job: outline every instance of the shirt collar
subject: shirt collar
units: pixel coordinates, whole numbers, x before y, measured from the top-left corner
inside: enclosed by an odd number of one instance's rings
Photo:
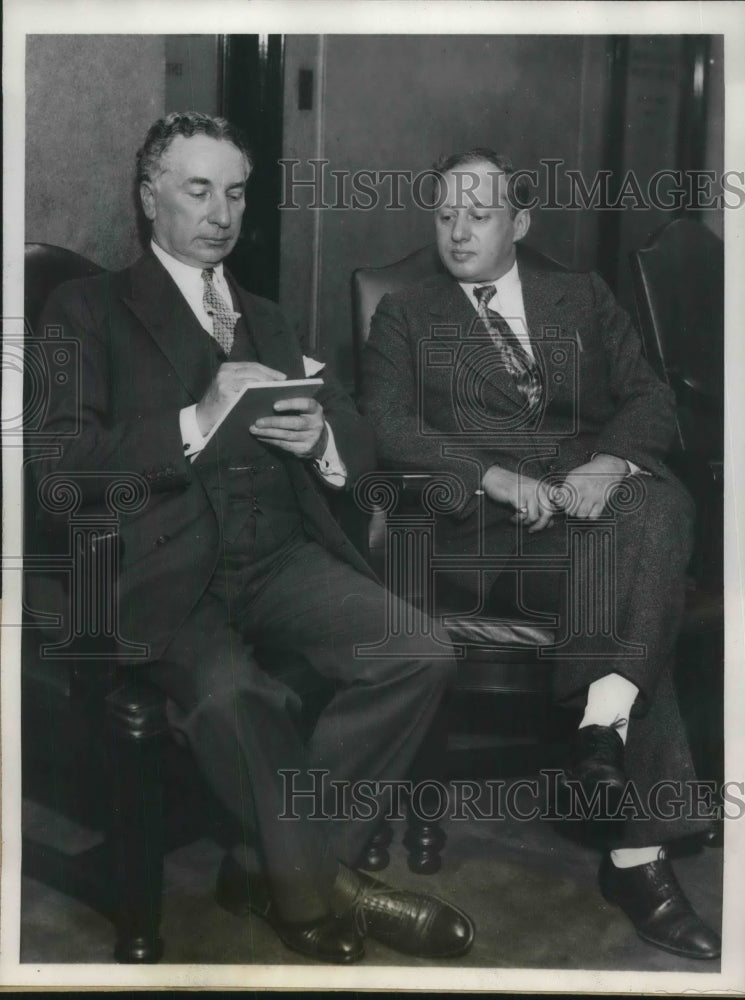
[[[189,265],[177,259],[151,240],[151,248],[153,252],[177,283],[194,283],[197,279],[201,282],[202,267]],[[222,280],[223,274],[223,262],[211,266],[217,278]]]
[[[493,281],[463,282],[459,282],[460,285],[470,298],[474,298],[474,290],[479,287],[490,285],[495,285],[498,297],[502,297],[506,293],[520,287],[520,281],[516,259],[510,270],[499,278]]]

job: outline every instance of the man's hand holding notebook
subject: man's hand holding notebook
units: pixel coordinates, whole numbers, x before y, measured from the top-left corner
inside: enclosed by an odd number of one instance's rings
[[[283,373],[255,362],[225,362],[219,369],[213,381],[197,407],[197,421],[207,443],[202,453],[206,457],[218,450],[223,455],[230,452],[241,453],[247,434],[303,457],[315,454],[319,442],[324,436],[323,408],[313,398],[324,381],[320,378],[288,380]],[[304,358],[306,371],[320,371],[323,366]]]

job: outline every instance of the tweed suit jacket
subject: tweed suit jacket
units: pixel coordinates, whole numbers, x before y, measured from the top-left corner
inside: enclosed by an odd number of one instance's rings
[[[544,394],[541,411],[528,420],[513,379],[497,362],[497,354],[473,307],[456,280],[447,274],[436,275],[380,300],[363,356],[363,408],[375,428],[379,464],[383,469],[453,474],[461,485],[447,518],[453,531],[476,510],[475,494],[485,470],[494,464],[535,477],[562,475],[588,461],[593,453],[608,453],[627,459],[654,475],[670,476],[662,461],[674,434],[675,416],[672,392],[655,375],[643,356],[640,340],[630,320],[597,273],[574,273],[519,244],[517,260],[531,345],[543,378]],[[507,524],[513,511],[504,505],[488,503],[487,522]]]
[[[82,487],[85,510],[102,509],[110,473],[134,473],[146,483],[147,501],[138,509],[121,516],[119,528],[123,553],[118,587],[123,627],[127,640],[148,644],[151,658],[157,658],[210,583],[220,551],[221,521],[213,477],[202,482],[198,466],[184,457],[178,411],[200,400],[213,374],[214,355],[200,325],[169,274],[151,252],[129,269],[63,284],[50,298],[42,318],[42,329],[55,326],[79,342],[81,361],[79,386],[58,383],[52,360],[47,388],[49,402],[43,430],[59,443],[59,456],[34,462],[37,481],[52,472],[69,473]],[[276,454],[286,463],[308,535],[364,573],[373,575],[331,513],[324,496],[325,488],[310,464],[278,450]],[[301,345],[285,326],[277,305],[241,290],[232,282],[260,362],[285,373],[289,379],[304,377]],[[332,429],[340,456],[347,467],[347,486],[375,463],[371,433],[342,388],[324,372],[324,384],[317,396]],[[79,417],[79,431],[69,435]]]

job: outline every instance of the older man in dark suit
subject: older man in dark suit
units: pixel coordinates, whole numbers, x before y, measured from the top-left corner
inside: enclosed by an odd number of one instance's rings
[[[439,556],[508,556],[502,570],[463,568],[450,579],[449,605],[461,596],[460,612],[512,602],[526,612],[550,611],[587,618],[588,601],[612,626],[568,629],[555,674],[557,699],[579,703],[584,712],[566,771],[566,789],[578,783],[589,797],[602,791],[600,813],[607,819],[628,803],[627,777],[642,802],[657,804],[649,818],[628,819],[601,865],[600,884],[606,898],[622,906],[645,941],[690,958],[713,958],[719,954],[719,937],[697,917],[678,885],[663,844],[701,829],[702,822],[660,804],[658,781],[684,783],[695,778],[670,676],[670,664],[683,606],[684,571],[690,554],[692,501],[663,463],[675,422],[672,395],[646,364],[636,332],[602,280],[594,273],[571,273],[519,245],[531,224],[524,193],[508,161],[481,147],[447,158],[435,170],[440,181],[435,218],[438,251],[447,272],[382,300],[373,320],[364,359],[364,407],[376,429],[379,458],[384,468],[456,474],[463,489],[457,509],[438,518],[435,542]],[[593,524],[613,525],[607,566],[615,566],[601,591],[576,597],[587,581],[551,570],[551,558],[566,556],[567,522]],[[608,535],[597,535],[600,553]]]
[[[384,657],[358,658],[354,648],[383,638],[388,597],[329,512],[325,491],[349,486],[374,461],[371,434],[349,399],[326,371],[315,399],[300,391],[251,423],[228,448],[214,430],[240,391],[254,383],[299,379],[323,366],[304,357],[275,305],[241,290],[222,263],[238,240],[252,160],[239,133],[227,121],[192,112],[172,115],[153,124],[138,155],[138,180],[143,210],[152,227],[152,246],[131,269],[64,285],[52,296],[41,322],[80,340],[81,387],[50,374],[45,432],[59,441],[59,457],[38,463],[39,475],[68,472],[83,484],[90,509],[103,499],[107,473],[136,473],[149,487],[146,502],[122,520],[123,558],[118,586],[122,635],[149,648],[148,676],[168,694],[176,725],[185,733],[210,785],[247,833],[238,855],[227,855],[218,882],[219,900],[236,912],[266,916],[288,946],[312,958],[346,963],[362,957],[365,931],[399,950],[434,958],[463,954],[471,944],[474,929],[467,915],[434,897],[394,890],[351,868],[373,829],[360,819],[335,820],[334,785],[405,777],[453,667],[447,647],[434,647],[424,636],[404,638]],[[296,657],[337,686],[306,746],[292,721],[298,699],[275,668]],[[326,798],[296,796],[288,803],[281,771],[292,774],[295,791],[311,787],[313,771],[326,775]],[[254,860],[245,846],[249,838],[259,856]]]

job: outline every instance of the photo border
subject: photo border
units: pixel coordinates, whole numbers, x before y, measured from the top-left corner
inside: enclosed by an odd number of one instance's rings
[[[487,34],[725,34],[725,169],[745,169],[745,8],[741,4],[668,2],[662,3],[531,3],[401,0],[333,2],[219,0],[208,5],[198,0],[158,0],[157,4],[98,0],[82,3],[48,0],[6,0],[4,27],[4,316],[23,317],[25,34],[210,34],[219,33],[356,34],[421,34],[426,10],[426,34],[473,34],[474,23]],[[707,974],[469,968],[371,967],[216,965],[31,965],[19,962],[20,826],[20,627],[0,629],[2,665],[0,699],[2,742],[2,868],[0,872],[0,985],[5,987],[128,988],[319,989],[556,992],[738,992],[745,989],[745,823],[725,823],[723,947],[721,973]],[[745,313],[745,208],[725,213],[726,318],[725,569],[726,622],[725,727],[725,780],[743,781],[745,757],[745,695],[742,579],[745,569],[745,469],[741,436],[745,339],[740,319]],[[3,615],[6,622],[20,620],[20,574],[15,567],[21,539],[21,449],[6,448],[3,457]],[[21,404],[20,375],[3,366],[3,412]]]

